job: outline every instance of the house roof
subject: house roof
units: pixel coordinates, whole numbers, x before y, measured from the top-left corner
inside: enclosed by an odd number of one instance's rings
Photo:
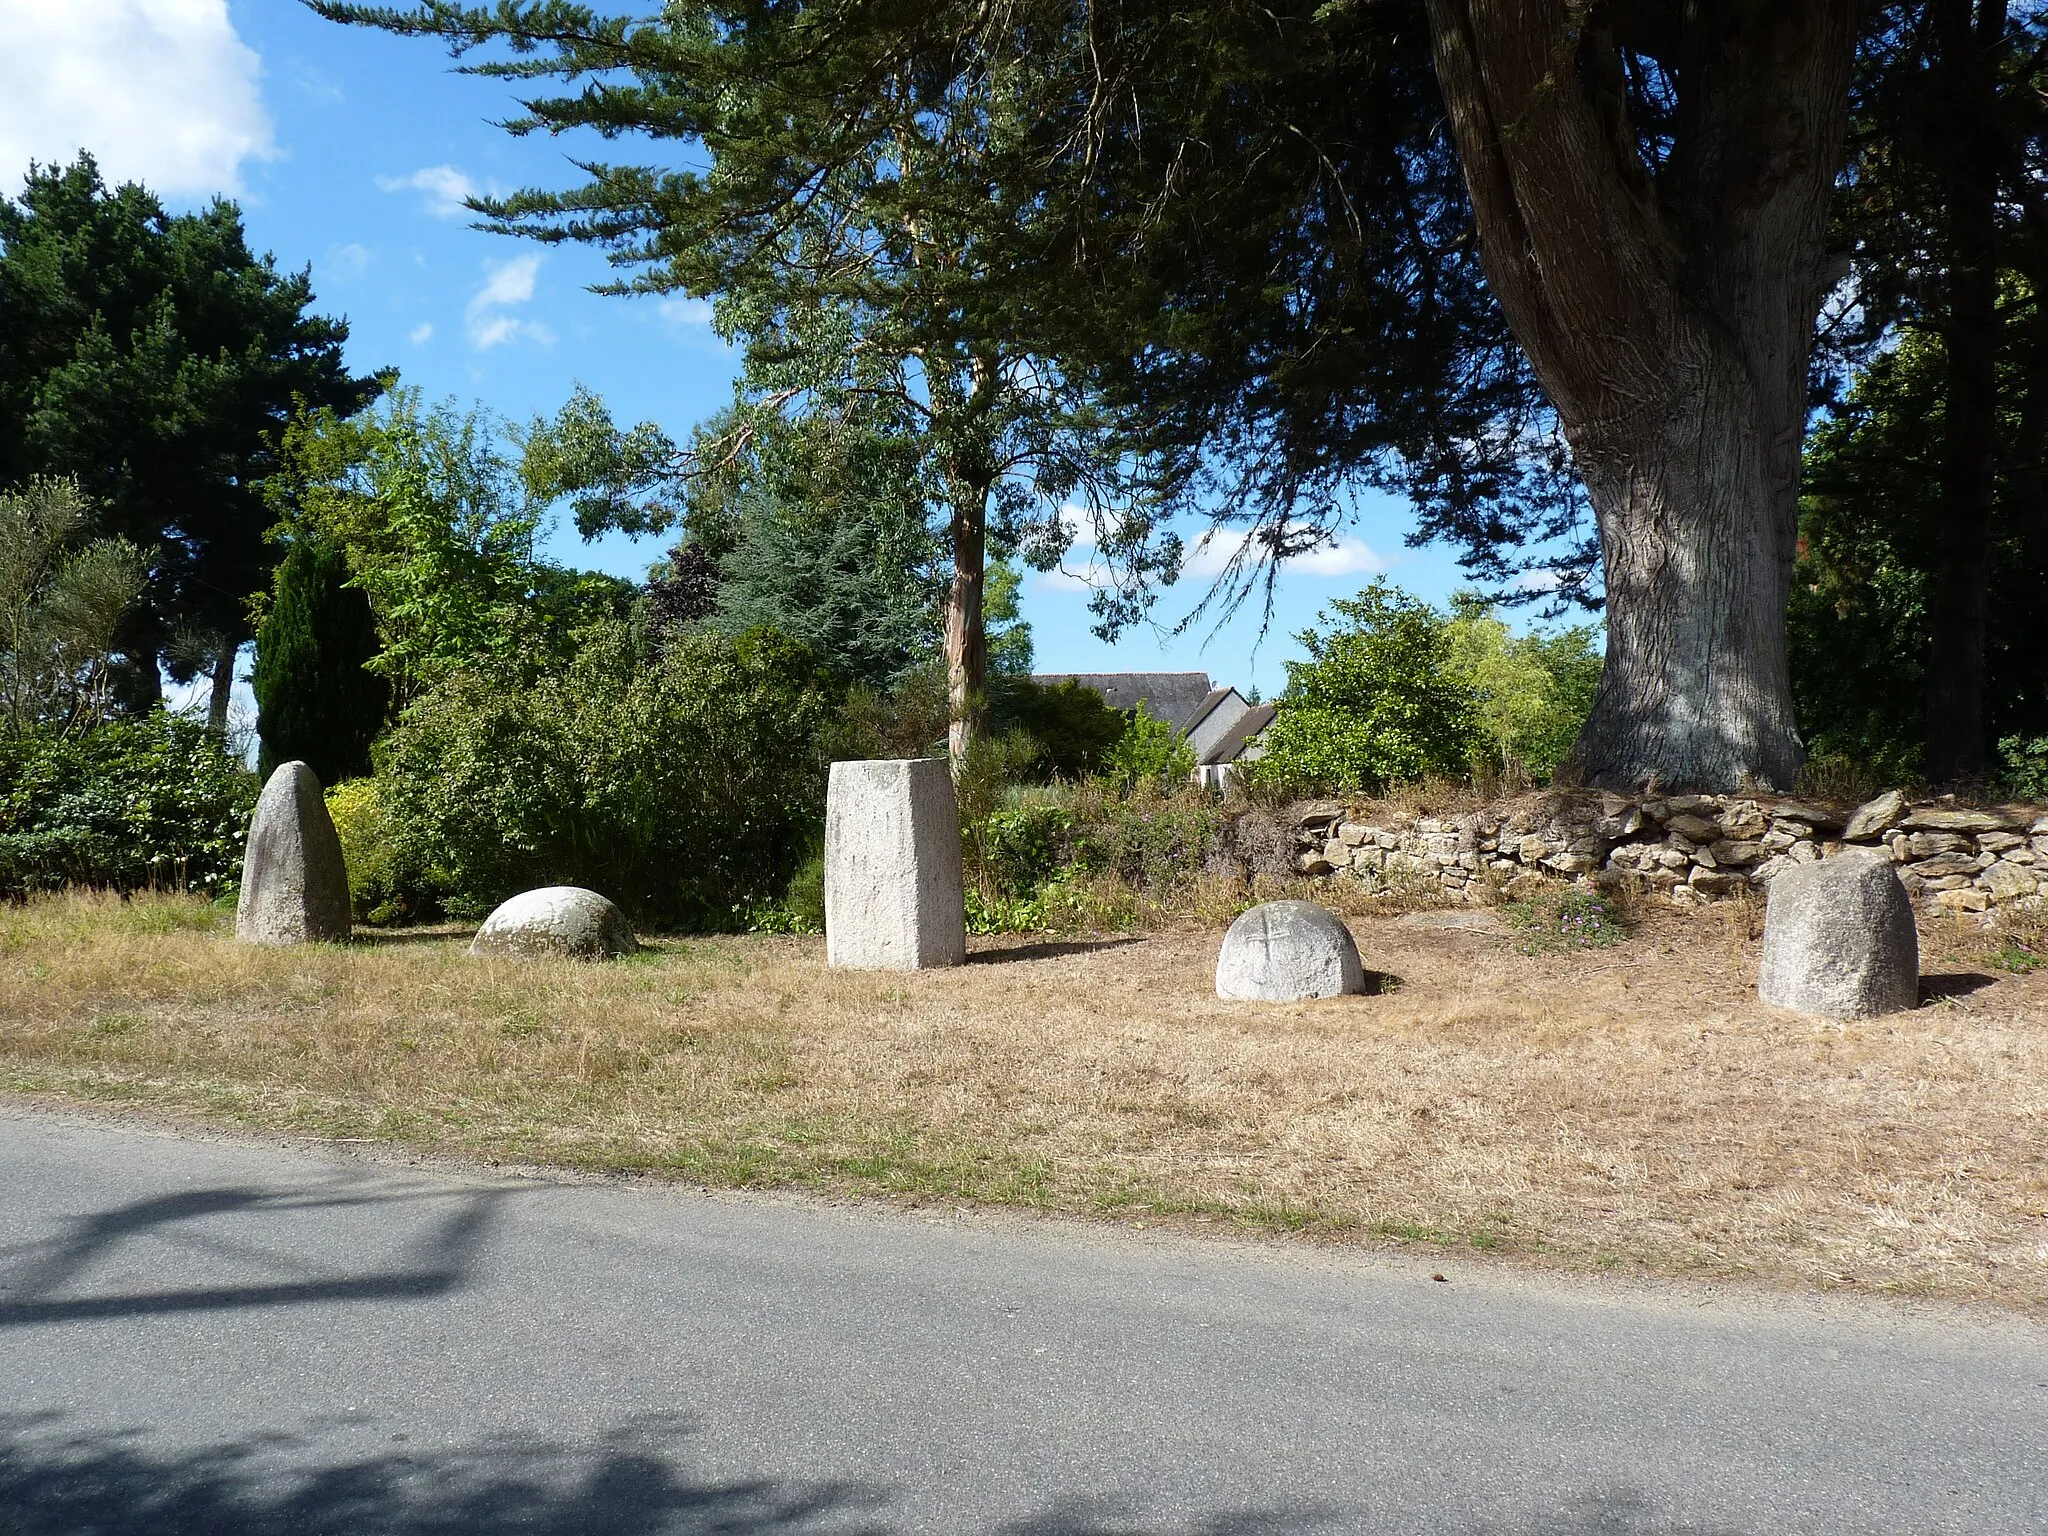
[[[1184,734],[1192,733],[1217,707],[1237,691],[1233,688],[1226,686],[1212,688],[1180,724],[1180,728]]]
[[[1032,680],[1046,685],[1072,680],[1094,690],[1113,708],[1133,709],[1142,701],[1152,717],[1167,720],[1184,732],[1214,691],[1207,672],[1099,673],[1095,674],[1036,674]]]
[[[1204,754],[1202,759],[1205,764],[1217,764],[1237,761],[1253,736],[1270,724],[1277,712],[1273,704],[1261,704],[1252,707]]]

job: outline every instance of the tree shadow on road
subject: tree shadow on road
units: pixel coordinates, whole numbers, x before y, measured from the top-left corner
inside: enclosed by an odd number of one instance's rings
[[[14,1536],[366,1536],[526,1536],[767,1536],[771,1533],[829,1531],[838,1536],[878,1536],[887,1528],[867,1517],[886,1495],[854,1484],[753,1478],[700,1480],[679,1475],[641,1429],[632,1428],[572,1449],[512,1437],[469,1448],[391,1451],[325,1459],[300,1436],[265,1436],[192,1451],[151,1453],[126,1434],[63,1435],[52,1421],[0,1420],[0,1529]],[[308,1451],[325,1464],[305,1467]]]
[[[261,1252],[220,1233],[219,1218],[250,1217],[261,1220],[364,1204],[399,1206],[425,1199],[446,1205],[451,1197],[444,1190],[424,1194],[359,1191],[282,1191],[240,1187],[218,1187],[149,1198],[75,1219],[53,1240],[13,1246],[7,1252],[26,1259],[0,1276],[0,1328],[169,1313],[372,1299],[431,1299],[459,1289],[486,1235],[497,1205],[513,1189],[481,1188],[453,1198],[455,1207],[407,1243],[407,1264],[373,1271],[262,1282],[82,1296],[62,1294],[91,1269],[117,1253],[124,1243],[190,1222],[203,1224],[185,1240],[245,1262]]]
[[[695,1429],[684,1414],[646,1414],[580,1444],[564,1445],[515,1434],[457,1447],[414,1448],[395,1435],[388,1447],[367,1448],[360,1437],[383,1441],[387,1425],[351,1420],[195,1449],[150,1449],[143,1431],[73,1433],[57,1414],[0,1416],[0,1530],[11,1536],[522,1536],[880,1536],[931,1527],[929,1513],[891,1512],[898,1492],[882,1482],[764,1476],[699,1477],[678,1468],[678,1452]],[[1568,1494],[1532,1491],[1527,1508],[1510,1517],[1415,1525],[1413,1512],[1361,1502],[1311,1498],[1180,1517],[1144,1512],[1143,1501],[1053,1497],[1031,1517],[963,1519],[953,1529],[997,1536],[1311,1536],[1320,1532],[1431,1529],[1471,1536],[1737,1536],[1742,1527],[1674,1520],[1638,1490],[1625,1487]],[[321,1445],[322,1435],[356,1437],[355,1445]]]

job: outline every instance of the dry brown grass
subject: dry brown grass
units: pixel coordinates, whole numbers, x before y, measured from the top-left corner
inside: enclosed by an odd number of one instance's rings
[[[0,1086],[253,1127],[397,1141],[448,1153],[840,1192],[986,1201],[1179,1221],[1307,1228],[1337,1239],[1499,1250],[1570,1265],[1620,1266],[2048,1304],[2048,973],[1977,983],[1986,942],[1960,930],[1930,930],[1926,954],[1940,999],[1910,1014],[1857,1024],[1815,1023],[1754,1003],[1754,912],[1738,906],[1661,919],[1613,950],[1529,958],[1497,940],[1354,918],[1368,964],[1396,979],[1379,995],[1282,1008],[1223,1003],[1210,995],[1213,932],[1095,943],[996,941],[958,971],[902,975],[827,971],[815,938],[670,939],[636,960],[603,967],[472,963],[449,935],[376,939],[347,949],[242,949],[197,903],[71,897],[0,911]]]

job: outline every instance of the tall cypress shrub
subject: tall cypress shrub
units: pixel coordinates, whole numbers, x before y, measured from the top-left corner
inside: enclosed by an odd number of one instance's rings
[[[259,710],[260,772],[267,777],[277,764],[296,759],[308,763],[324,786],[371,772],[370,747],[384,721],[388,695],[385,680],[365,668],[379,651],[375,621],[365,594],[349,586],[345,553],[331,545],[300,538],[277,568],[270,610],[259,631],[252,683]]]

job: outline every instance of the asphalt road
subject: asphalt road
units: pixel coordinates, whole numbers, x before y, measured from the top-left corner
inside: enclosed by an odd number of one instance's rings
[[[1117,1233],[1047,1222],[878,1212],[636,1187],[459,1177],[286,1148],[216,1143],[0,1108],[0,1531],[147,1536],[349,1533],[1004,1533],[1021,1536],[1330,1532],[1529,1533],[2048,1532],[2048,1329],[1986,1313],[1583,1280]]]

